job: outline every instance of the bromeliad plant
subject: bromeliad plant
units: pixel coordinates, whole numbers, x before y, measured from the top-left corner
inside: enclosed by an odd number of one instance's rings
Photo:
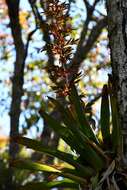
[[[53,82],[55,84],[57,95],[66,99],[67,103],[64,107],[61,102],[56,99],[50,98],[49,99],[57,109],[61,115],[61,122],[54,119],[42,109],[40,110],[39,114],[52,129],[61,137],[71,149],[70,153],[63,152],[55,148],[54,149],[49,146],[45,146],[42,142],[23,137],[16,137],[12,139],[20,144],[39,152],[46,154],[53,157],[57,158],[67,164],[58,166],[54,165],[47,165],[41,162],[33,162],[29,160],[16,160],[11,163],[13,167],[37,171],[48,172],[49,174],[50,182],[43,182],[29,183],[21,187],[22,190],[42,190],[51,189],[55,187],[58,187],[87,190],[99,190],[103,189],[108,190],[113,189],[115,190],[127,188],[127,178],[126,169],[122,167],[121,162],[122,155],[121,148],[121,137],[117,109],[117,104],[110,75],[109,80],[109,84],[103,87],[101,99],[102,99],[100,121],[100,128],[98,134],[95,134],[90,123],[86,112],[91,104],[84,105],[76,89],[75,84],[78,75],[73,77],[73,72],[71,69],[70,71],[72,55],[71,57],[72,44],[76,42],[69,37],[71,29],[69,21],[71,19],[68,14],[68,7],[66,3],[62,3],[58,0],[49,0],[44,8],[48,23],[47,25],[50,37],[51,37],[50,44],[46,44],[46,48],[50,55],[53,54],[56,61],[56,56],[57,58],[58,64],[54,63],[48,67],[48,71]],[[62,176],[63,180],[58,181],[58,176]]]
[[[98,138],[98,133],[96,136],[87,119],[85,112],[87,105],[85,107],[83,104],[74,84],[71,86],[71,90],[68,96],[68,100],[71,106],[67,106],[65,107],[55,99],[49,98],[51,102],[55,105],[61,114],[62,118],[62,123],[58,122],[42,109],[40,110],[40,114],[48,124],[68,145],[71,149],[70,153],[63,152],[59,150],[44,146],[42,142],[23,137],[18,137],[14,139],[16,142],[34,150],[57,158],[68,164],[66,167],[62,166],[48,165],[41,163],[23,160],[17,160],[12,162],[12,166],[24,169],[47,172],[50,174],[50,181],[52,178],[52,182],[43,182],[29,183],[20,188],[24,190],[30,190],[32,187],[32,190],[52,189],[54,187],[66,187],[74,189],[88,189],[97,190],[106,189],[108,190],[113,189],[115,190],[120,189],[127,188],[126,184],[127,178],[126,170],[121,166],[120,162],[121,156],[120,147],[121,139],[116,106],[116,101],[115,96],[112,90],[112,85],[109,80],[109,85],[104,85],[102,92],[102,97],[100,123],[100,129],[99,131],[102,135],[102,139]],[[57,182],[57,176],[62,176],[63,180]],[[112,119],[110,124],[110,115]],[[109,113],[111,108],[111,114]]]

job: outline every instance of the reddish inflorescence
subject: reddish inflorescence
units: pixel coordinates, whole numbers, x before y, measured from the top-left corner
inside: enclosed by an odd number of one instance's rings
[[[74,45],[76,41],[72,39],[70,35],[72,30],[71,22],[71,18],[68,13],[68,8],[69,4],[65,3],[66,2],[62,3],[58,0],[51,0],[47,2],[49,3],[48,4],[45,12],[48,23],[49,30],[51,41],[50,47],[54,56],[55,60],[54,65],[50,66],[50,72],[51,78],[55,84],[57,89],[57,93],[61,96],[67,96],[70,90],[69,76],[73,73],[69,70],[69,65],[71,61],[72,57],[72,45]]]

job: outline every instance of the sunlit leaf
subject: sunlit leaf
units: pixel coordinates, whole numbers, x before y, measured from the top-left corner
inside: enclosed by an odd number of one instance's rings
[[[63,188],[67,188],[71,189],[69,188],[75,189],[77,190],[79,186],[80,185],[68,179],[65,179],[60,181],[44,182],[37,182],[29,183],[19,188],[19,190],[32,190],[30,189],[35,190],[48,190],[52,188],[59,188],[57,187]]]
[[[60,173],[62,172],[50,166],[43,164],[33,162],[29,160],[25,161],[27,160],[16,160],[11,162],[11,166],[14,166],[12,167],[16,166],[18,168],[31,170],[36,171],[41,171],[53,173]]]
[[[32,149],[40,152],[45,153],[48,155],[59,158],[59,159],[64,161],[65,162],[66,162],[75,167],[82,173],[83,173],[83,175],[87,177],[92,175],[93,174],[93,170],[89,167],[86,167],[77,162],[77,157],[72,155],[68,153],[63,152],[56,149],[53,149],[49,147],[43,145],[43,143],[35,140],[29,139],[25,137],[18,137],[14,139],[16,140],[15,141],[20,144],[27,146],[27,148],[31,148]]]
[[[77,172],[74,170],[68,169],[66,168],[62,169],[63,171],[60,170],[48,165],[44,164],[36,163],[29,160],[15,160],[11,162],[11,166],[22,169],[25,169],[33,171],[38,171],[47,172],[53,174],[57,174],[55,175],[66,177],[70,179],[74,180],[82,184],[87,182],[86,181],[84,178],[83,178],[79,176],[73,175],[75,174],[72,174]],[[64,171],[65,169],[65,173]]]

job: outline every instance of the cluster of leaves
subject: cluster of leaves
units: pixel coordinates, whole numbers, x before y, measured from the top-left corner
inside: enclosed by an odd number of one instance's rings
[[[48,114],[42,109],[40,110],[40,114],[45,120],[52,129],[69,145],[71,149],[70,153],[63,152],[57,149],[47,147],[41,142],[27,138],[23,137],[16,137],[14,140],[20,144],[27,146],[27,147],[54,157],[56,157],[69,165],[58,166],[54,165],[46,165],[43,163],[32,162],[29,160],[17,160],[12,162],[12,166],[24,169],[47,172],[52,175],[49,177],[52,182],[40,182],[27,184],[20,188],[26,190],[33,189],[50,189],[53,187],[69,187],[75,189],[81,188],[97,190],[98,189],[111,189],[111,187],[114,189],[119,189],[119,186],[126,187],[126,181],[127,177],[125,169],[121,168],[120,163],[120,143],[121,141],[119,128],[118,117],[116,106],[116,100],[114,94],[112,90],[112,85],[110,81],[108,86],[104,85],[102,92],[101,114],[100,119],[101,124],[99,133],[103,134],[101,141],[98,137],[98,133],[96,136],[87,119],[85,112],[85,108],[82,104],[81,99],[76,90],[75,85],[72,86],[70,94],[68,97],[71,107],[69,106],[64,107],[56,100],[52,98],[49,98],[52,103],[57,107],[62,116],[62,123],[58,122]],[[55,180],[59,175],[69,179],[59,181]],[[110,116],[112,115],[112,120],[110,125]],[[110,114],[110,108],[111,110],[111,115]]]

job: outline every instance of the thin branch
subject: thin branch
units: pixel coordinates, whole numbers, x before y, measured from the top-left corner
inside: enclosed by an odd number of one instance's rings
[[[87,42],[86,46],[84,48],[83,44],[85,40],[87,34],[88,28],[88,26],[91,20],[93,20],[93,13],[97,4],[100,0],[95,0],[93,4],[94,5],[90,5],[88,1],[87,0],[83,0],[86,6],[87,12],[87,17],[83,27],[83,30],[82,30],[80,39],[78,45],[76,52],[72,61],[72,65],[71,67],[73,68],[74,72],[75,75],[77,71],[78,73],[78,68],[80,67],[80,63],[84,60],[87,54],[92,47],[93,44],[96,40],[98,38],[96,38],[96,33],[98,37],[100,33],[101,32],[99,24],[95,25],[97,26],[92,29],[97,32],[94,34],[92,31]],[[93,38],[95,41],[92,40],[92,35],[95,36],[95,38]],[[86,47],[88,46],[89,48]],[[71,76],[70,79],[72,78]],[[97,20],[96,22],[98,22]]]
[[[88,17],[89,16],[92,16],[94,11],[97,4],[100,0],[95,0],[93,4],[94,5],[90,5],[90,4],[87,0],[83,0],[85,4],[87,12]]]
[[[46,48],[49,60],[48,61],[49,64],[52,65],[53,65],[54,61],[54,57],[52,51],[50,47],[51,43],[49,32],[48,25],[44,20],[40,14],[36,5],[37,4],[32,4],[32,2],[33,1],[29,0],[29,2],[33,11],[34,16],[35,18],[35,20],[38,26],[39,23],[39,28],[43,30],[43,38],[46,43]]]
[[[77,53],[81,48],[82,45],[85,40],[86,35],[88,30],[88,27],[90,20],[87,16],[87,18],[84,24],[81,34],[79,42],[77,48],[76,55]]]
[[[85,45],[84,46],[82,45],[79,46],[77,50],[75,55],[74,56],[73,60],[72,61],[71,68],[74,72],[72,73],[75,74],[77,73],[80,66],[80,65],[86,57],[88,53],[96,41],[100,34],[103,28],[106,27],[107,23],[107,19],[105,16],[103,19],[99,20],[97,24],[93,28]]]
[[[87,12],[89,12],[89,11],[91,7],[91,6],[87,0],[83,0],[84,3],[86,7]]]
[[[82,48],[82,46],[85,40],[86,35],[88,30],[88,26],[91,20],[92,20],[94,9],[95,11],[95,7],[100,0],[95,0],[93,4],[94,5],[90,5],[88,1],[87,0],[83,0],[86,6],[87,10],[87,17],[83,27],[83,31],[82,29],[80,40],[78,45],[77,50],[74,57],[75,59],[76,55],[79,55],[79,53]]]
[[[96,41],[100,34],[103,28],[106,27],[107,23],[107,17],[105,17],[103,18],[97,22],[96,26],[92,27],[94,28],[92,29],[86,44],[83,48],[83,52],[85,49],[85,52],[87,52],[91,49],[93,45]]]
[[[75,54],[77,54],[81,48],[83,44],[83,43],[85,40],[86,35],[88,30],[88,26],[91,20],[92,20],[94,7],[93,7],[89,4],[87,0],[84,0],[85,6],[86,4],[87,12],[87,17],[85,22],[84,23],[83,28],[81,34],[80,40],[78,45],[77,50]]]
[[[94,8],[95,8],[95,7],[97,4],[97,2],[98,4],[100,0],[95,0],[93,4]]]
[[[37,30],[39,28],[35,28],[35,29],[31,31],[28,35],[27,40],[25,47],[24,60],[22,66],[21,73],[22,71],[22,76],[24,76],[24,74],[25,62],[28,54],[29,44],[33,35]]]

